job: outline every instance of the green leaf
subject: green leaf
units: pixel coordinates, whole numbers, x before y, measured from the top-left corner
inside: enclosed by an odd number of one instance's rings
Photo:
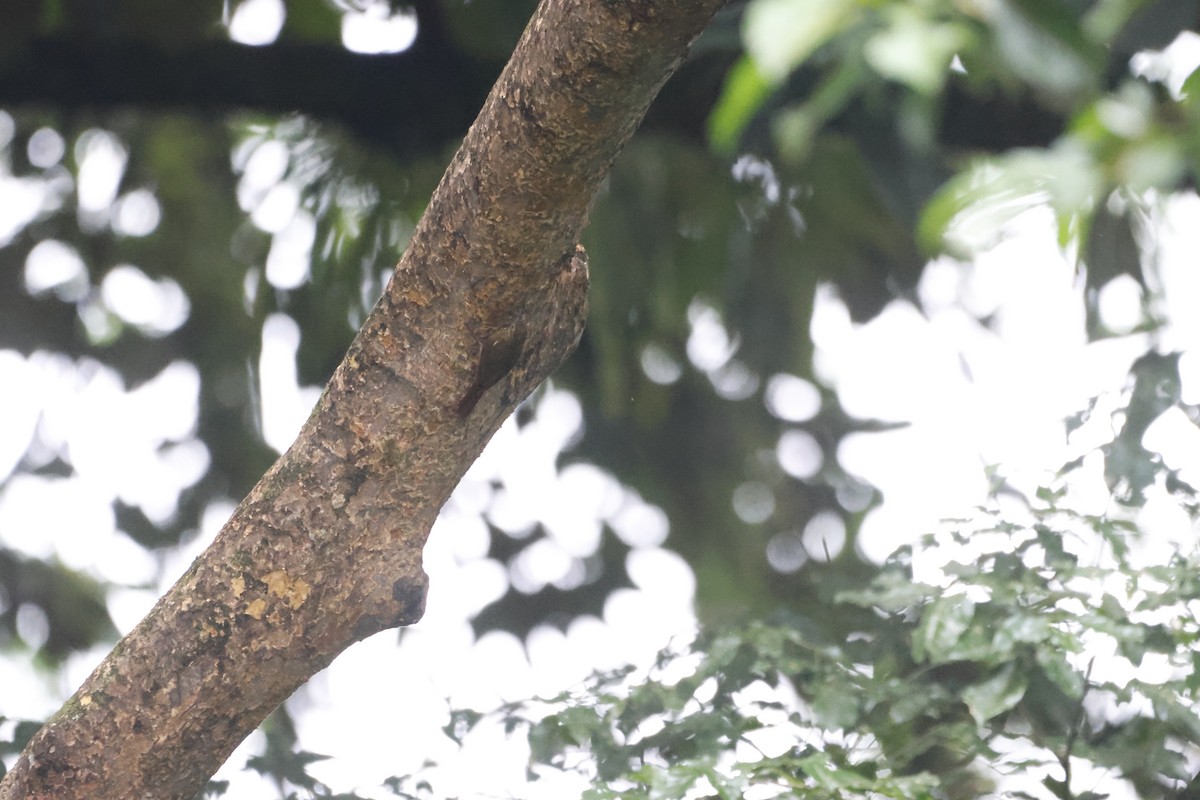
[[[1086,38],[1080,18],[1060,0],[1010,0],[998,4],[992,22],[998,48],[1011,71],[1068,107],[1076,103],[1078,97],[1096,89],[1098,72],[1105,55],[1103,49]]]
[[[1193,104],[1200,100],[1200,67],[1190,73],[1183,83],[1181,89],[1181,93],[1185,99]]]
[[[872,788],[874,781],[856,771],[837,767],[831,764],[828,755],[824,753],[815,753],[797,761],[797,767],[812,779],[819,789],[830,792],[839,792],[843,790],[864,790]]]
[[[771,130],[780,158],[785,164],[798,165],[807,161],[817,137],[831,119],[844,110],[849,103],[858,95],[866,81],[867,70],[858,58],[844,59],[841,65],[824,76],[802,104],[782,109],[776,112],[771,123]]]
[[[866,588],[859,590],[841,591],[835,597],[835,602],[868,608],[875,607],[889,613],[895,613],[925,602],[934,591],[933,587],[913,581],[907,570],[889,569],[884,571]]]
[[[982,726],[995,717],[1016,706],[1024,696],[1027,686],[1026,677],[1014,668],[1014,664],[1010,662],[985,681],[967,687],[962,693],[962,698],[977,723]]]
[[[1153,703],[1156,717],[1165,720],[1173,732],[1187,741],[1200,741],[1200,719],[1192,703],[1182,703],[1176,692],[1167,686],[1143,685],[1139,688]]]
[[[1053,795],[1061,800],[1073,800],[1069,787],[1066,782],[1048,776],[1043,779],[1043,784],[1051,791]]]
[[[743,26],[743,37],[747,50],[757,63],[762,75],[769,81],[778,82],[810,57],[818,48],[853,24],[859,18],[860,6],[856,0],[753,0],[746,10]]]
[[[1066,551],[1063,546],[1063,533],[1043,526],[1036,526],[1036,541],[1046,550],[1047,564],[1064,564],[1074,567],[1078,561],[1076,556]]]
[[[907,680],[892,679],[888,681],[883,696],[893,698],[888,705],[888,718],[891,722],[901,724],[910,724],[929,713],[930,708],[950,699],[950,693],[940,684],[932,684],[917,692],[912,691],[912,684]]]
[[[730,70],[720,97],[708,120],[708,130],[709,140],[717,152],[727,154],[733,153],[739,142],[742,132],[773,90],[773,84],[765,78],[754,61],[744,56]]]
[[[1084,677],[1078,670],[1074,669],[1058,649],[1050,648],[1042,648],[1037,650],[1036,659],[1041,668],[1042,672],[1051,684],[1074,702],[1083,694],[1085,684]]]
[[[967,44],[969,37],[965,28],[956,24],[932,21],[910,5],[897,5],[889,8],[891,25],[868,40],[863,51],[867,62],[883,77],[903,83],[921,94],[933,95],[940,91],[950,73],[949,67],[953,56]]]
[[[1195,0],[1100,0],[1084,16],[1084,28],[1091,40],[1106,44],[1111,43],[1112,52],[1124,56],[1144,50],[1158,50],[1166,48],[1181,32],[1194,25],[1196,10]]]
[[[1008,223],[1031,208],[1048,205],[1055,210],[1062,224],[1089,210],[1104,188],[1104,176],[1091,155],[1077,143],[1065,142],[1048,150],[1020,150],[998,159],[981,160],[946,183],[927,205],[918,224],[918,242],[930,253],[945,251],[960,257],[967,257],[995,243]]]
[[[747,785],[746,781],[739,776],[728,777],[721,774],[711,767],[704,770],[703,774],[716,791],[721,800],[740,800]]]
[[[1002,620],[995,629],[992,639],[994,653],[1002,657],[1010,657],[1018,644],[1038,645],[1046,641],[1053,632],[1050,622],[1044,615],[1016,612]]]
[[[649,785],[650,789],[649,797],[664,800],[674,800],[688,795],[697,782],[706,775],[709,764],[702,765],[692,762],[674,762],[669,768],[647,765],[633,774]]]
[[[853,686],[845,684],[820,687],[811,700],[813,714],[823,727],[829,729],[850,728],[857,724],[860,711],[860,701]]]
[[[914,659],[920,662],[926,661],[937,663],[953,659],[953,650],[970,626],[975,610],[975,604],[968,597],[960,596],[939,598],[925,609],[918,627],[913,636],[912,652]]]
[[[1019,8],[1022,14],[1042,32],[1065,44],[1074,50],[1083,53],[1090,52],[1093,44],[1084,37],[1080,18],[1061,0],[1007,0],[1011,5]]]
[[[465,736],[479,721],[483,715],[476,711],[468,709],[451,709],[450,720],[442,729],[446,736],[456,743],[461,745]]]

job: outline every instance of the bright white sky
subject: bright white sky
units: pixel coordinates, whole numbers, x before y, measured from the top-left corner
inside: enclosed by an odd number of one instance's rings
[[[310,684],[299,722],[304,747],[335,757],[313,770],[335,788],[368,787],[434,757],[448,764],[443,790],[472,795],[562,798],[579,790],[553,780],[527,786],[520,754],[457,770],[458,751],[439,734],[448,704],[482,707],[571,687],[594,669],[630,662],[646,664],[670,639],[691,634],[694,577],[671,550],[665,515],[599,469],[580,465],[556,472],[556,456],[581,435],[579,402],[567,392],[549,391],[526,426],[505,425],[444,509],[425,553],[432,588],[426,617],[397,644],[390,631],[354,647]],[[964,516],[986,497],[984,466],[998,464],[1017,486],[1033,488],[1062,463],[1113,435],[1104,412],[1066,441],[1062,420],[1102,394],[1101,408],[1116,408],[1130,363],[1147,348],[1143,335],[1087,344],[1083,331],[1080,279],[1058,249],[1049,211],[1037,209],[1018,218],[971,265],[944,260],[929,265],[918,290],[926,313],[898,301],[867,325],[854,325],[836,295],[822,290],[812,326],[820,374],[853,415],[912,423],[894,432],[850,437],[837,454],[841,465],[882,489],[886,501],[868,518],[861,541],[867,556],[879,559],[949,517]],[[113,591],[110,610],[126,631],[215,534],[234,504],[212,507],[191,545],[169,556],[166,571],[116,528],[110,505],[114,497],[141,506],[152,519],[168,518],[180,492],[204,474],[209,455],[193,437],[200,377],[192,365],[179,362],[134,391],[106,368],[41,352],[28,359],[0,349],[0,386],[23,386],[7,394],[0,422],[0,481],[23,455],[37,425],[49,445],[66,448],[77,474],[69,478],[18,477],[0,488],[0,540],[15,551],[62,562],[131,588]],[[82,165],[77,183],[58,165],[68,144],[47,128],[30,141],[30,159],[48,170],[45,181],[0,175],[0,245],[63,194],[77,191],[86,224],[144,236],[158,224],[159,206],[149,189],[118,193],[127,151],[113,134],[95,130],[72,145]],[[514,584],[531,592],[544,583],[577,581],[575,558],[594,552],[604,522],[635,547],[628,567],[637,587],[612,596],[601,619],[578,619],[566,633],[539,629],[526,644],[498,633],[474,642],[466,619]],[[1157,275],[1166,291],[1162,348],[1184,350],[1185,400],[1200,401],[1200,282],[1193,257],[1200,249],[1200,199],[1188,194],[1160,202]],[[266,141],[241,153],[239,199],[255,223],[275,239],[261,279],[281,289],[302,284],[314,228],[284,176],[286,146]],[[695,305],[687,356],[729,398],[762,380],[769,409],[784,421],[802,422],[818,412],[819,395],[795,375],[753,377],[737,370],[736,341],[712,309]],[[187,298],[172,280],[152,280],[135,265],[122,265],[84,302],[83,319],[94,332],[106,331],[115,316],[154,335],[170,333],[188,317]],[[297,386],[294,362],[299,328],[279,314],[264,329],[261,390],[264,435],[277,450],[286,447],[318,395],[319,388]],[[0,660],[0,716],[37,718],[51,714],[107,650],[77,656],[60,679],[49,681],[18,654]],[[29,291],[79,300],[87,289],[83,261],[67,244],[44,241],[28,258],[25,277]],[[383,4],[345,18],[343,42],[360,52],[390,52],[411,43],[412,18],[390,17]],[[1200,433],[1183,415],[1164,415],[1146,439],[1200,485]],[[540,521],[551,534],[511,574],[485,557],[488,535],[481,514],[505,530],[521,531]],[[281,0],[247,0],[235,7],[229,26],[234,39],[255,45],[274,41],[284,18]],[[1131,330],[1141,319],[1141,290],[1130,280],[1106,288],[1101,307],[1111,326]],[[784,470],[801,477],[815,473],[820,457],[801,431],[789,431],[777,450]],[[739,486],[729,500],[748,525],[766,518],[774,500],[762,486]],[[1193,536],[1186,520],[1161,503],[1147,507],[1164,547]],[[798,533],[812,557],[839,546],[840,524],[822,518]],[[649,349],[641,363],[650,378],[671,383],[681,371],[665,352]],[[232,780],[231,800],[266,796],[257,778],[236,768],[220,776]],[[1108,499],[1095,469],[1079,488],[1082,502],[1104,505]],[[474,738],[468,757],[507,751],[494,731]],[[18,615],[23,635],[35,642],[46,623],[35,608]],[[262,743],[253,736],[231,762],[237,766]],[[0,112],[0,144],[12,134],[11,120]],[[973,321],[982,312],[996,319],[990,330]]]

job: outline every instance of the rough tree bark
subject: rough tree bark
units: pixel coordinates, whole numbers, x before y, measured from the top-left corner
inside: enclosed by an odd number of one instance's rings
[[[448,169],[389,284],[296,441],[245,499],[211,546],[34,738],[0,786],[0,798],[187,798],[193,796],[236,746],[270,711],[350,644],[383,629],[413,622],[422,615],[427,584],[420,556],[431,524],[457,482],[507,415],[576,345],[582,329],[586,300],[587,264],[577,244],[593,195],[654,96],[723,0],[544,0]]]

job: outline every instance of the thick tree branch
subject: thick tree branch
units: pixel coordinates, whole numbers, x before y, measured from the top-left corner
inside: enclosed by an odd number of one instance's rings
[[[413,622],[422,615],[426,585],[420,554],[430,527],[451,490],[505,417],[573,348],[582,329],[587,277],[582,254],[575,247],[595,191],[661,86],[721,0],[546,0],[535,15],[435,194],[385,292],[295,443],[254,488],[211,546],[36,736],[0,785],[0,798],[191,798],[234,748],[271,710],[351,643],[389,627]]]

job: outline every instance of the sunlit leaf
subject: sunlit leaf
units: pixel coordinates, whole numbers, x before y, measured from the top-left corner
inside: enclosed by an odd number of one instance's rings
[[[747,50],[757,63],[762,74],[767,80],[777,82],[806,60],[823,44],[855,22],[860,13],[860,4],[855,0],[754,0],[747,8],[744,20],[743,35]]]
[[[870,37],[863,51],[868,62],[881,76],[906,84],[922,94],[932,94],[940,90],[948,77],[952,57],[966,44],[968,36],[965,29],[955,24],[931,21],[914,8],[906,5],[897,5],[890,8],[890,26]]]
[[[918,241],[930,252],[946,251],[962,257],[967,257],[997,242],[1008,223],[1032,208],[1046,204],[1057,212],[1059,219],[1066,220],[1089,209],[1103,189],[1103,177],[1089,154],[1077,146],[1065,144],[1055,149],[1017,151],[1003,158],[979,162],[947,183],[928,204],[918,225]]]

